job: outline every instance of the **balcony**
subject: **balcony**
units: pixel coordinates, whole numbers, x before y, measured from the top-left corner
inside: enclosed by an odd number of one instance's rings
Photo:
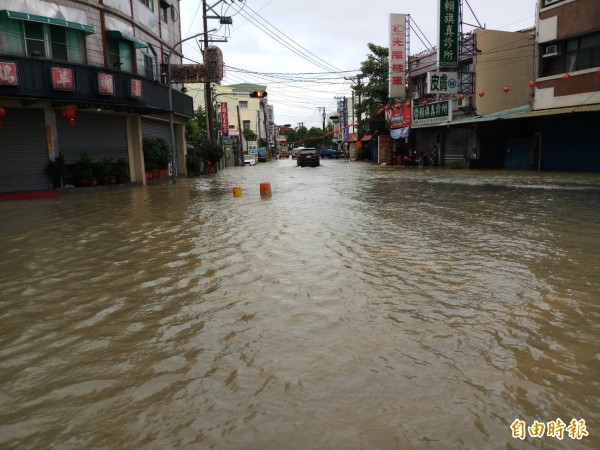
[[[25,104],[31,104],[31,100],[48,100],[53,102],[58,106],[66,104],[76,104],[80,107],[99,108],[118,111],[126,111],[142,114],[160,114],[169,112],[169,98],[167,86],[140,76],[106,68],[9,55],[0,55],[0,62],[12,62],[17,64],[18,86],[0,86],[0,97],[8,97],[22,99]],[[52,89],[51,67],[69,68],[73,70],[75,87],[75,91],[61,91]],[[173,89],[172,94],[173,113],[185,117],[192,117],[194,112],[193,98]],[[114,95],[103,95],[98,93],[98,72],[113,74]],[[142,99],[135,99],[130,97],[130,79],[137,79],[142,81]]]

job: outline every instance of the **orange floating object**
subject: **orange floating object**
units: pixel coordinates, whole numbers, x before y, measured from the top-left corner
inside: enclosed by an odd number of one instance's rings
[[[260,185],[260,196],[263,197],[271,197],[272,193],[271,188],[271,184],[268,182],[261,182]]]

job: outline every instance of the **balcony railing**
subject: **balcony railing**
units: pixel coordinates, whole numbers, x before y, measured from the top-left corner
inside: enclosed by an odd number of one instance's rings
[[[27,99],[49,100],[61,104],[88,104],[92,107],[99,107],[121,111],[128,111],[144,114],[157,114],[169,112],[168,88],[157,81],[153,81],[143,77],[120,71],[99,67],[67,63],[42,59],[5,55],[0,55],[0,62],[13,62],[17,64],[18,86],[6,86],[0,85],[0,96]],[[61,91],[53,89],[51,73],[51,67],[69,68],[73,70],[75,91]],[[173,89],[172,94],[173,114],[189,117],[194,116],[193,98]],[[113,75],[114,95],[103,95],[98,93],[98,76],[100,72]],[[142,81],[142,99],[135,99],[130,97],[131,79],[137,79]]]

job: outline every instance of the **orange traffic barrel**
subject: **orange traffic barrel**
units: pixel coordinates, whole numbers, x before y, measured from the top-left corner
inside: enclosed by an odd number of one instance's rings
[[[269,182],[261,182],[260,185],[260,196],[263,197],[269,197],[272,195],[271,186]]]
[[[232,190],[233,192],[234,197],[241,197],[242,195],[242,188],[239,186],[234,186]]]

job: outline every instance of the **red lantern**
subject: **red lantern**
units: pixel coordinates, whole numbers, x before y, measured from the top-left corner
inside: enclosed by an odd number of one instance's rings
[[[506,87],[502,87],[504,88],[502,89],[504,93],[508,93],[510,90],[511,89],[507,86],[504,86]]]
[[[426,106],[428,103],[426,100],[422,102],[422,105]]]
[[[529,82],[529,87],[533,89],[534,88],[536,84],[535,81],[534,82],[533,80]]]
[[[571,75],[567,73],[566,73],[562,76],[563,80],[568,81],[571,77]]]
[[[62,107],[62,116],[67,119],[74,119],[75,115],[75,111],[73,107],[69,105]]]
[[[483,90],[480,90],[478,94],[480,97],[483,97],[485,94]]]
[[[458,95],[458,99],[461,100],[463,100],[465,97],[465,95],[461,93],[461,94]]]
[[[0,129],[2,126],[2,120],[6,115],[6,110],[2,107],[0,107]]]

